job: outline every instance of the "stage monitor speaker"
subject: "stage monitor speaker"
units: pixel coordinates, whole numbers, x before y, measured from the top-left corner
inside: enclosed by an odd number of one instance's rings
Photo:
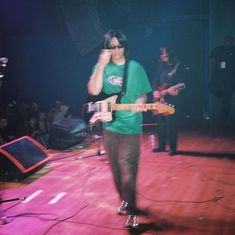
[[[49,148],[56,149],[65,149],[72,146],[80,143],[88,134],[88,127],[85,121],[80,118],[70,117],[63,120],[52,123],[51,128],[50,126],[49,141]]]
[[[19,181],[23,179],[36,171],[42,167],[49,159],[47,155],[46,150],[42,145],[35,140],[28,136],[24,136],[20,138],[13,141],[0,146],[0,181]]]

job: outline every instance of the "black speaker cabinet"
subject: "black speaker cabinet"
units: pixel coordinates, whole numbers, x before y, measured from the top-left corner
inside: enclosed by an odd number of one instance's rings
[[[83,1],[71,0],[61,1],[60,7],[63,17],[69,33],[72,40],[77,47],[81,55],[86,55],[96,48],[101,46],[103,41],[104,30],[100,19],[100,15],[94,2],[96,1]]]
[[[88,130],[88,127],[85,121],[80,118],[70,117],[63,120],[54,122],[51,126],[50,128],[49,139],[49,148],[56,149],[65,149],[74,145],[78,144],[86,137],[88,133],[87,128]]]
[[[46,149],[39,143],[35,140],[28,136],[24,136],[20,138],[6,144],[0,146],[0,181],[19,181],[23,179],[36,171],[42,167],[46,162],[49,158],[46,153]]]

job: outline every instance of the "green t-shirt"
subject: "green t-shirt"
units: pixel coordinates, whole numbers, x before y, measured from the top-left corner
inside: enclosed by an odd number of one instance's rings
[[[140,96],[147,93],[152,91],[149,81],[143,66],[136,61],[132,60],[129,61],[128,72],[127,85],[126,94],[121,97],[120,104],[129,104],[136,103],[136,99]],[[122,111],[116,111],[115,115],[115,119],[110,122],[103,123],[103,128],[110,131],[122,134],[138,134],[142,133],[142,121],[143,117],[141,112],[126,111],[120,110]],[[103,92],[109,95],[120,92],[122,88],[124,65],[117,65],[110,62],[105,68],[103,80]]]

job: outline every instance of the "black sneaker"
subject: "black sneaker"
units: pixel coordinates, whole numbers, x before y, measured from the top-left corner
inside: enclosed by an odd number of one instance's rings
[[[128,228],[137,228],[139,225],[137,221],[137,216],[135,215],[128,215],[127,222],[126,220],[125,227]]]
[[[174,156],[177,155],[177,151],[175,150],[170,150],[169,153],[170,156]]]
[[[123,200],[121,204],[118,208],[117,213],[120,215],[126,215],[128,212],[127,208],[128,204],[127,202]]]

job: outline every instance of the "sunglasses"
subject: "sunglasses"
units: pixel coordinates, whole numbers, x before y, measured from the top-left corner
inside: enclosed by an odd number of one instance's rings
[[[113,50],[117,48],[120,49],[125,47],[122,45],[116,45],[114,46],[110,46],[109,49]]]

